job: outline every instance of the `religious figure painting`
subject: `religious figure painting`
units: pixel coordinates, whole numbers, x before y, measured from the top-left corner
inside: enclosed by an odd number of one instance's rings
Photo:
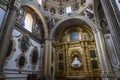
[[[71,41],[78,40],[79,37],[78,32],[71,32],[70,35],[70,39]]]
[[[20,45],[21,50],[24,52],[25,52],[29,49],[30,45],[30,40],[28,36],[29,35],[23,35],[20,40],[21,40]]]

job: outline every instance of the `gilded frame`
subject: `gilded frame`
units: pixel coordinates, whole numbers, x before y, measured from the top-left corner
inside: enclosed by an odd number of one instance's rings
[[[26,54],[21,53],[17,58],[16,60],[15,58],[16,64],[16,65],[20,70],[20,74],[21,72],[21,70],[25,67],[27,63],[27,59],[25,55]],[[20,57],[24,57],[25,61],[24,65],[23,66],[19,66]]]
[[[23,53],[26,53],[29,49],[30,45],[31,47],[31,42],[28,34],[26,33],[24,34],[22,34],[19,39],[19,47]],[[25,37],[27,37],[28,41],[28,44],[26,45],[28,45],[26,50],[22,49],[22,39]]]
[[[30,63],[33,65],[37,65],[38,61],[39,52],[37,47],[35,46],[32,51],[30,55]],[[32,58],[34,54],[33,53],[36,49],[37,53],[38,56],[37,57],[37,62],[35,63],[32,62]]]

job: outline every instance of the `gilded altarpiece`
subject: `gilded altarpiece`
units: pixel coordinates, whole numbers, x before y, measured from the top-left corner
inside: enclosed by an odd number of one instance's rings
[[[84,27],[73,27],[68,29],[67,29],[63,32],[60,33],[56,39],[56,78],[67,78],[72,77],[74,78],[79,77],[79,78],[83,77],[87,78],[85,77],[100,77],[100,66],[97,52],[96,47],[94,36],[90,28]]]

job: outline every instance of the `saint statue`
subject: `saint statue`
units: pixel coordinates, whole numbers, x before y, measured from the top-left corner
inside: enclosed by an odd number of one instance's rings
[[[77,59],[79,58],[75,56],[73,59],[72,64],[70,64],[74,67],[77,67],[75,66],[80,67],[82,65],[79,59]]]

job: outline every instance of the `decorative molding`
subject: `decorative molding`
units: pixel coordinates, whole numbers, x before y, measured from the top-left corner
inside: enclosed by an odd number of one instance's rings
[[[15,0],[14,6],[18,8],[19,10],[21,3],[21,1],[19,0]]]

